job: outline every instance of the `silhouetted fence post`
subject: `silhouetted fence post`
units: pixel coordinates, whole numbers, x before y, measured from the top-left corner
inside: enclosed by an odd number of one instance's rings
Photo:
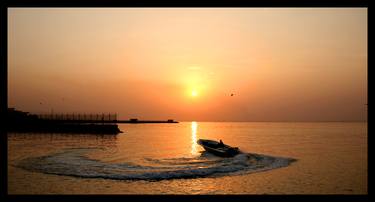
[[[55,113],[57,114],[51,113],[47,113],[45,114],[35,114],[37,118],[42,120],[61,121],[67,121],[88,122],[107,123],[116,122],[117,120],[117,114],[106,113],[96,114],[79,114],[81,113],[74,114],[76,113],[68,114],[70,113],[65,114],[61,113],[62,114]]]

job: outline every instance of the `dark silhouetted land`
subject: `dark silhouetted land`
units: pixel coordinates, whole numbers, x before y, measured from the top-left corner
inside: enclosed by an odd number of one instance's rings
[[[38,115],[9,108],[8,110],[7,131],[12,132],[37,132],[60,133],[83,133],[106,134],[116,134],[121,132],[118,127],[117,123],[141,124],[148,123],[179,123],[173,119],[163,120],[139,120],[135,118],[127,120],[117,120],[117,115],[115,114],[42,114]]]
[[[117,134],[121,132],[117,124],[99,123],[92,123],[82,122],[71,120],[60,120],[46,119],[42,119],[35,115],[13,109],[9,107],[7,115],[7,132],[22,132],[59,133],[82,133],[105,134]]]

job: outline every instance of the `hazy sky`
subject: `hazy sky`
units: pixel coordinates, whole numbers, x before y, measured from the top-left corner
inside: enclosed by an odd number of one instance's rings
[[[181,121],[366,121],[367,113],[367,8],[361,8],[310,8],[283,9],[279,8],[172,8],[168,9],[156,8],[93,8],[81,9],[75,8],[63,9],[9,8],[8,13],[8,106],[35,113],[52,112],[81,113],[110,112],[119,114],[120,118],[159,119],[175,119]]]

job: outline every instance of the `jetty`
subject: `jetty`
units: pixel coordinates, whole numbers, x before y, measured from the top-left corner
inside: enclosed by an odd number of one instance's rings
[[[6,126],[8,132],[24,132],[47,133],[69,133],[92,134],[117,134],[123,132],[119,129],[117,124],[104,123],[104,122],[99,123],[81,122],[74,119],[70,120],[66,120],[56,117],[56,115],[46,116],[42,116],[34,114],[27,112],[20,111],[13,108],[8,108]]]
[[[117,114],[112,114],[108,113],[108,114],[103,113],[101,114],[40,114],[36,115],[39,119],[57,122],[72,123],[105,123],[109,124],[126,123],[132,124],[149,123],[180,123],[172,119],[162,120],[140,120],[136,118],[131,118],[127,120],[118,120],[117,118]]]
[[[12,132],[40,132],[63,133],[82,133],[105,134],[117,134],[122,132],[118,127],[118,123],[138,124],[153,123],[179,123],[173,119],[161,120],[140,120],[136,118],[132,118],[127,120],[117,120],[117,114],[106,113],[96,114],[82,114],[78,113],[66,114],[58,114],[54,113],[46,114],[34,114],[17,110],[13,108],[8,108],[7,127],[7,131]]]
[[[172,119],[164,120],[142,120],[134,119],[130,119],[128,120],[117,120],[116,123],[125,123],[134,124],[151,123],[180,123]]]

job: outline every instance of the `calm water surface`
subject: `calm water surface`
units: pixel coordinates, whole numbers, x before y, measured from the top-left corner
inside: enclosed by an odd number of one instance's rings
[[[52,193],[65,194],[367,194],[367,123],[278,123],[264,122],[260,123],[246,122],[183,122],[178,124],[120,124],[119,126],[124,133],[116,135],[52,134],[12,133],[8,135],[8,194],[48,194]],[[243,153],[233,158],[219,158],[205,152],[196,142],[199,138],[221,140],[227,144],[239,147]]]

